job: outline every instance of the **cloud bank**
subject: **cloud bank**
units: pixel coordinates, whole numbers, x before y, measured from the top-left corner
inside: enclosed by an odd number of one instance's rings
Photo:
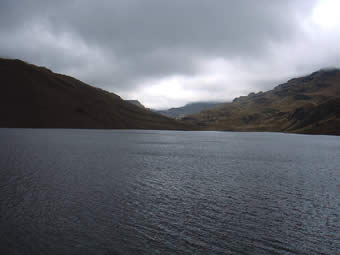
[[[257,0],[224,1],[182,0],[165,1],[153,0],[108,0],[94,1],[86,0],[60,1],[38,0],[2,0],[0,4],[0,57],[19,58],[32,63],[46,66],[57,72],[66,73],[98,87],[114,92],[127,99],[138,99],[148,107],[157,108],[164,108],[176,106],[195,101],[226,101],[253,91],[267,90],[289,78],[330,66],[340,66],[340,23],[337,18],[340,11],[340,5],[337,0]]]

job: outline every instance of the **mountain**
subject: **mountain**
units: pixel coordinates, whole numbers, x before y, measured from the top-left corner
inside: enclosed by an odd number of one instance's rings
[[[286,132],[316,134],[323,134],[340,135],[340,70],[336,69],[323,69],[304,77],[292,79],[287,82],[276,87],[272,90],[265,92],[251,93],[247,96],[240,97],[235,99],[230,103],[226,103],[216,109],[209,110],[184,118],[185,121],[198,125],[203,130],[255,131],[265,131]]]
[[[125,100],[125,101],[135,105],[141,108],[145,108],[143,109],[147,108],[137,100]]]
[[[55,73],[46,68],[37,66],[18,60],[0,59],[0,82],[1,86],[0,99],[0,127],[45,128],[89,128],[112,129],[188,129],[190,126],[139,107],[123,100],[119,96],[98,88],[88,85],[72,77]]]
[[[155,129],[184,130],[195,129],[210,130],[249,131],[267,131],[318,134],[325,134],[340,135],[340,69],[323,69],[303,77],[292,79],[267,92],[251,93],[247,96],[236,98],[233,102],[221,104],[217,103],[194,103],[178,108],[167,109],[169,116],[177,118],[183,116],[182,121],[177,121],[136,105],[132,102],[126,102],[117,95],[89,85],[69,76],[55,73],[46,68],[29,64],[19,60],[0,59],[0,82],[1,86],[0,101],[0,127],[53,128],[92,128],[115,129]],[[214,107],[208,110],[203,109]]]
[[[203,110],[205,110],[217,107],[223,103],[209,102],[197,102],[195,103],[186,104],[185,106],[176,108],[171,108],[167,110],[162,110],[156,111],[159,113],[166,116],[173,118],[182,118],[186,116],[187,115],[198,113],[202,111]]]

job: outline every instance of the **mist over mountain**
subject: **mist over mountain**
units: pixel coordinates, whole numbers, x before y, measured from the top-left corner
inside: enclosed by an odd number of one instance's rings
[[[0,59],[0,79],[2,92],[0,96],[1,114],[0,127],[60,128],[158,129],[166,129],[246,131],[266,131],[340,135],[340,70],[335,68],[325,68],[306,76],[292,79],[266,92],[251,93],[247,96],[241,96],[228,103],[197,102],[164,111],[159,111],[162,115],[147,109],[137,100],[125,101],[115,94],[86,84],[72,77],[55,73],[46,68],[29,64],[19,60]],[[174,120],[175,117],[182,120]]]
[[[163,115],[174,118],[182,118],[188,115],[198,113],[202,111],[203,110],[205,110],[217,107],[222,104],[224,103],[214,102],[193,102],[195,103],[190,103],[183,106],[182,107],[172,108],[165,110],[161,110],[155,111]]]
[[[58,255],[117,254],[121,255],[178,254],[288,255],[305,254],[340,255],[340,185],[340,0],[102,0],[0,0],[0,255]]]

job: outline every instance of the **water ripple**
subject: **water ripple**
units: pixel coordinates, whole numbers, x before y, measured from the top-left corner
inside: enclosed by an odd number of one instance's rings
[[[0,240],[0,254],[330,254],[340,254],[340,195],[340,158],[340,141],[338,137],[288,135],[264,133],[259,134],[249,133],[141,131],[49,130],[0,129]]]

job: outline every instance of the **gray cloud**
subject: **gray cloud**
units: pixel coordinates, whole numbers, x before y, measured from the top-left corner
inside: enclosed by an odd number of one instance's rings
[[[310,16],[318,0],[288,0],[284,1],[272,0],[212,1],[182,0],[165,1],[153,0],[141,1],[137,0],[93,1],[88,0],[60,1],[38,0],[33,1],[1,0],[0,8],[0,56],[20,58],[36,64],[44,65],[56,71],[73,75],[94,85],[119,93],[126,97],[137,97],[154,107],[169,106],[203,99],[229,100],[233,97],[251,90],[270,89],[269,83],[281,80],[291,75],[298,75],[325,64],[331,65],[339,64],[340,54],[333,54],[336,50],[323,52],[318,49],[327,39],[328,33],[324,35],[324,41],[313,37],[314,27],[310,28]],[[316,54],[314,58],[300,52],[300,47]],[[338,33],[331,37],[335,48],[339,38]],[[179,90],[184,92],[178,98]],[[287,57],[292,51],[295,55]]]

